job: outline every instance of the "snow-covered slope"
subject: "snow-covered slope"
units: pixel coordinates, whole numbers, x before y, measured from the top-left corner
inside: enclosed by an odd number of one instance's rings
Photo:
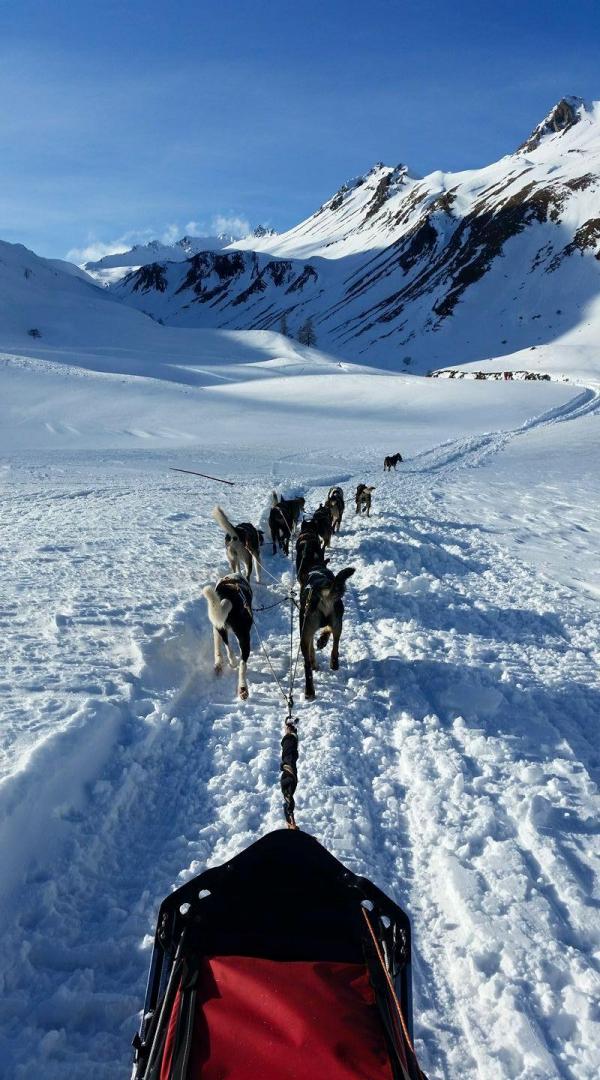
[[[352,868],[371,877],[407,908],[413,921],[415,1012],[418,1055],[433,1080],[596,1080],[600,1066],[598,1016],[598,680],[597,540],[599,533],[598,395],[564,384],[427,380],[337,367],[245,379],[253,364],[209,364],[209,354],[195,360],[215,377],[199,387],[174,383],[172,370],[145,379],[14,358],[0,367],[2,522],[10,557],[0,565],[2,698],[0,809],[2,949],[0,953],[0,1074],[12,1078],[123,1080],[129,1075],[130,1041],[142,999],[152,926],[160,897],[208,864],[222,861],[282,821],[278,777],[282,725],[279,693],[255,637],[248,702],[235,701],[233,678],[214,679],[202,586],[226,570],[222,538],[209,513],[219,499],[236,520],[264,520],[271,488],[302,492],[314,509],[331,483],[342,483],[350,505],[331,552],[334,567],[356,566],[348,596],[339,672],[319,671],[315,704],[296,699],[301,735],[298,822]],[[256,616],[278,676],[288,672],[288,615],[278,605]],[[258,604],[272,604],[289,578],[289,564],[265,550],[266,584],[256,589]],[[357,481],[375,483],[373,518],[356,520],[350,497]],[[168,471],[174,464],[229,478],[233,488]],[[382,454],[395,449],[407,458],[396,474],[383,475]]]
[[[600,327],[600,214],[600,105],[564,98],[519,149],[486,168],[458,173],[436,172],[419,180],[405,167],[375,166],[368,174],[346,184],[313,215],[288,233],[236,242],[230,251],[202,252],[181,264],[158,262],[129,275],[115,289],[125,301],[174,325],[237,328],[278,328],[283,317],[294,336],[308,317],[312,317],[319,345],[329,351],[383,367],[421,372],[459,362],[477,361],[549,342],[576,342],[582,326],[590,324],[595,335]]]
[[[122,303],[109,292],[86,280],[86,275],[74,275],[70,269],[62,270],[54,261],[42,259],[24,247],[0,242],[0,357],[17,356],[66,364],[94,371],[163,379],[193,385],[216,381],[236,381],[312,369],[322,372],[338,370],[339,361],[272,331],[235,332],[164,327],[152,319]],[[43,380],[43,365],[38,365],[39,378]]]

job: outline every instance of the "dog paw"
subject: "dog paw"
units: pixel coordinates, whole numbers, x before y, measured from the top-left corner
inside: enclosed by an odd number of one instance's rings
[[[331,671],[332,670],[337,671],[339,668],[339,659],[337,658],[331,657],[330,664]]]
[[[223,672],[223,668],[221,663],[217,663],[214,667],[214,672],[216,676],[220,676]]]
[[[247,700],[249,696],[249,692],[247,686],[243,686],[239,688],[238,694],[241,700]]]
[[[305,692],[304,696],[306,701],[311,701],[315,699],[315,693],[314,689],[306,689]]]

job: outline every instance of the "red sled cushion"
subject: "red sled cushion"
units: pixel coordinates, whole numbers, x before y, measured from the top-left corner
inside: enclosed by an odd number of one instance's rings
[[[192,1051],[188,1073],[189,1080],[327,1080],[393,1080],[382,1027],[365,967],[359,964],[326,962],[280,962],[251,957],[225,956],[202,960]],[[180,997],[178,991],[170,1020],[161,1069],[161,1080],[169,1080]]]

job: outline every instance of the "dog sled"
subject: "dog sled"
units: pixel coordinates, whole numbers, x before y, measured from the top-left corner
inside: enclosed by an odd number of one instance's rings
[[[280,829],[268,834],[222,866],[209,869],[168,896],[160,907],[141,1027],[134,1040],[135,1058],[133,1080],[373,1080],[425,1080],[412,1048],[411,933],[408,916],[369,881],[350,872],[309,835],[296,829]]]

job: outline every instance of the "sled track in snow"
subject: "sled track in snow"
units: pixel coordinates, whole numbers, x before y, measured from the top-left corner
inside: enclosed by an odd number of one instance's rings
[[[402,467],[402,473],[417,474],[446,472],[451,465],[455,468],[476,467],[487,457],[500,451],[513,439],[526,434],[537,428],[557,423],[571,422],[585,416],[594,415],[600,412],[600,392],[594,388],[586,388],[563,405],[558,406],[528,420],[515,429],[488,433],[465,440],[455,440],[419,454],[410,462],[405,463]]]
[[[588,904],[593,830],[584,808],[600,758],[595,730],[600,694],[592,647],[599,629],[563,589],[542,582],[483,530],[447,519],[436,492],[457,468],[469,468],[540,424],[565,422],[599,410],[598,394],[590,390],[518,428],[437,447],[383,479],[379,473],[354,478],[377,483],[371,520],[355,518],[349,497],[340,536],[332,540],[332,567],[358,566],[348,589],[340,672],[318,671],[314,704],[301,701],[302,663],[295,690],[300,742],[297,821],[354,870],[367,874],[405,906],[414,926],[417,1049],[432,1080],[553,1080],[591,1080],[596,1075],[592,1018],[577,1008],[597,976],[600,935]],[[7,1059],[16,1080],[25,1080],[42,1060],[44,1080],[127,1077],[127,1049],[142,997],[148,951],[139,949],[163,894],[209,865],[221,862],[283,820],[278,782],[279,745],[285,708],[255,639],[249,670],[250,700],[236,702],[232,672],[215,681],[204,601],[192,597],[142,638],[137,662],[110,701],[82,707],[80,738],[66,730],[62,744],[41,749],[38,771],[13,783],[13,802],[35,807],[34,824],[53,804],[52,774],[78,766],[87,746],[97,747],[80,793],[66,795],[55,825],[56,840],[47,860],[41,855],[20,898],[14,942],[5,955],[3,1030],[19,1056]],[[283,605],[258,615],[260,631],[280,677],[288,667],[288,609]],[[212,534],[196,576],[204,582],[225,566],[221,537]],[[290,562],[265,555],[265,566],[283,583],[289,580]],[[267,576],[254,601],[268,603],[272,595]],[[323,496],[319,489],[308,492],[310,508]]]

